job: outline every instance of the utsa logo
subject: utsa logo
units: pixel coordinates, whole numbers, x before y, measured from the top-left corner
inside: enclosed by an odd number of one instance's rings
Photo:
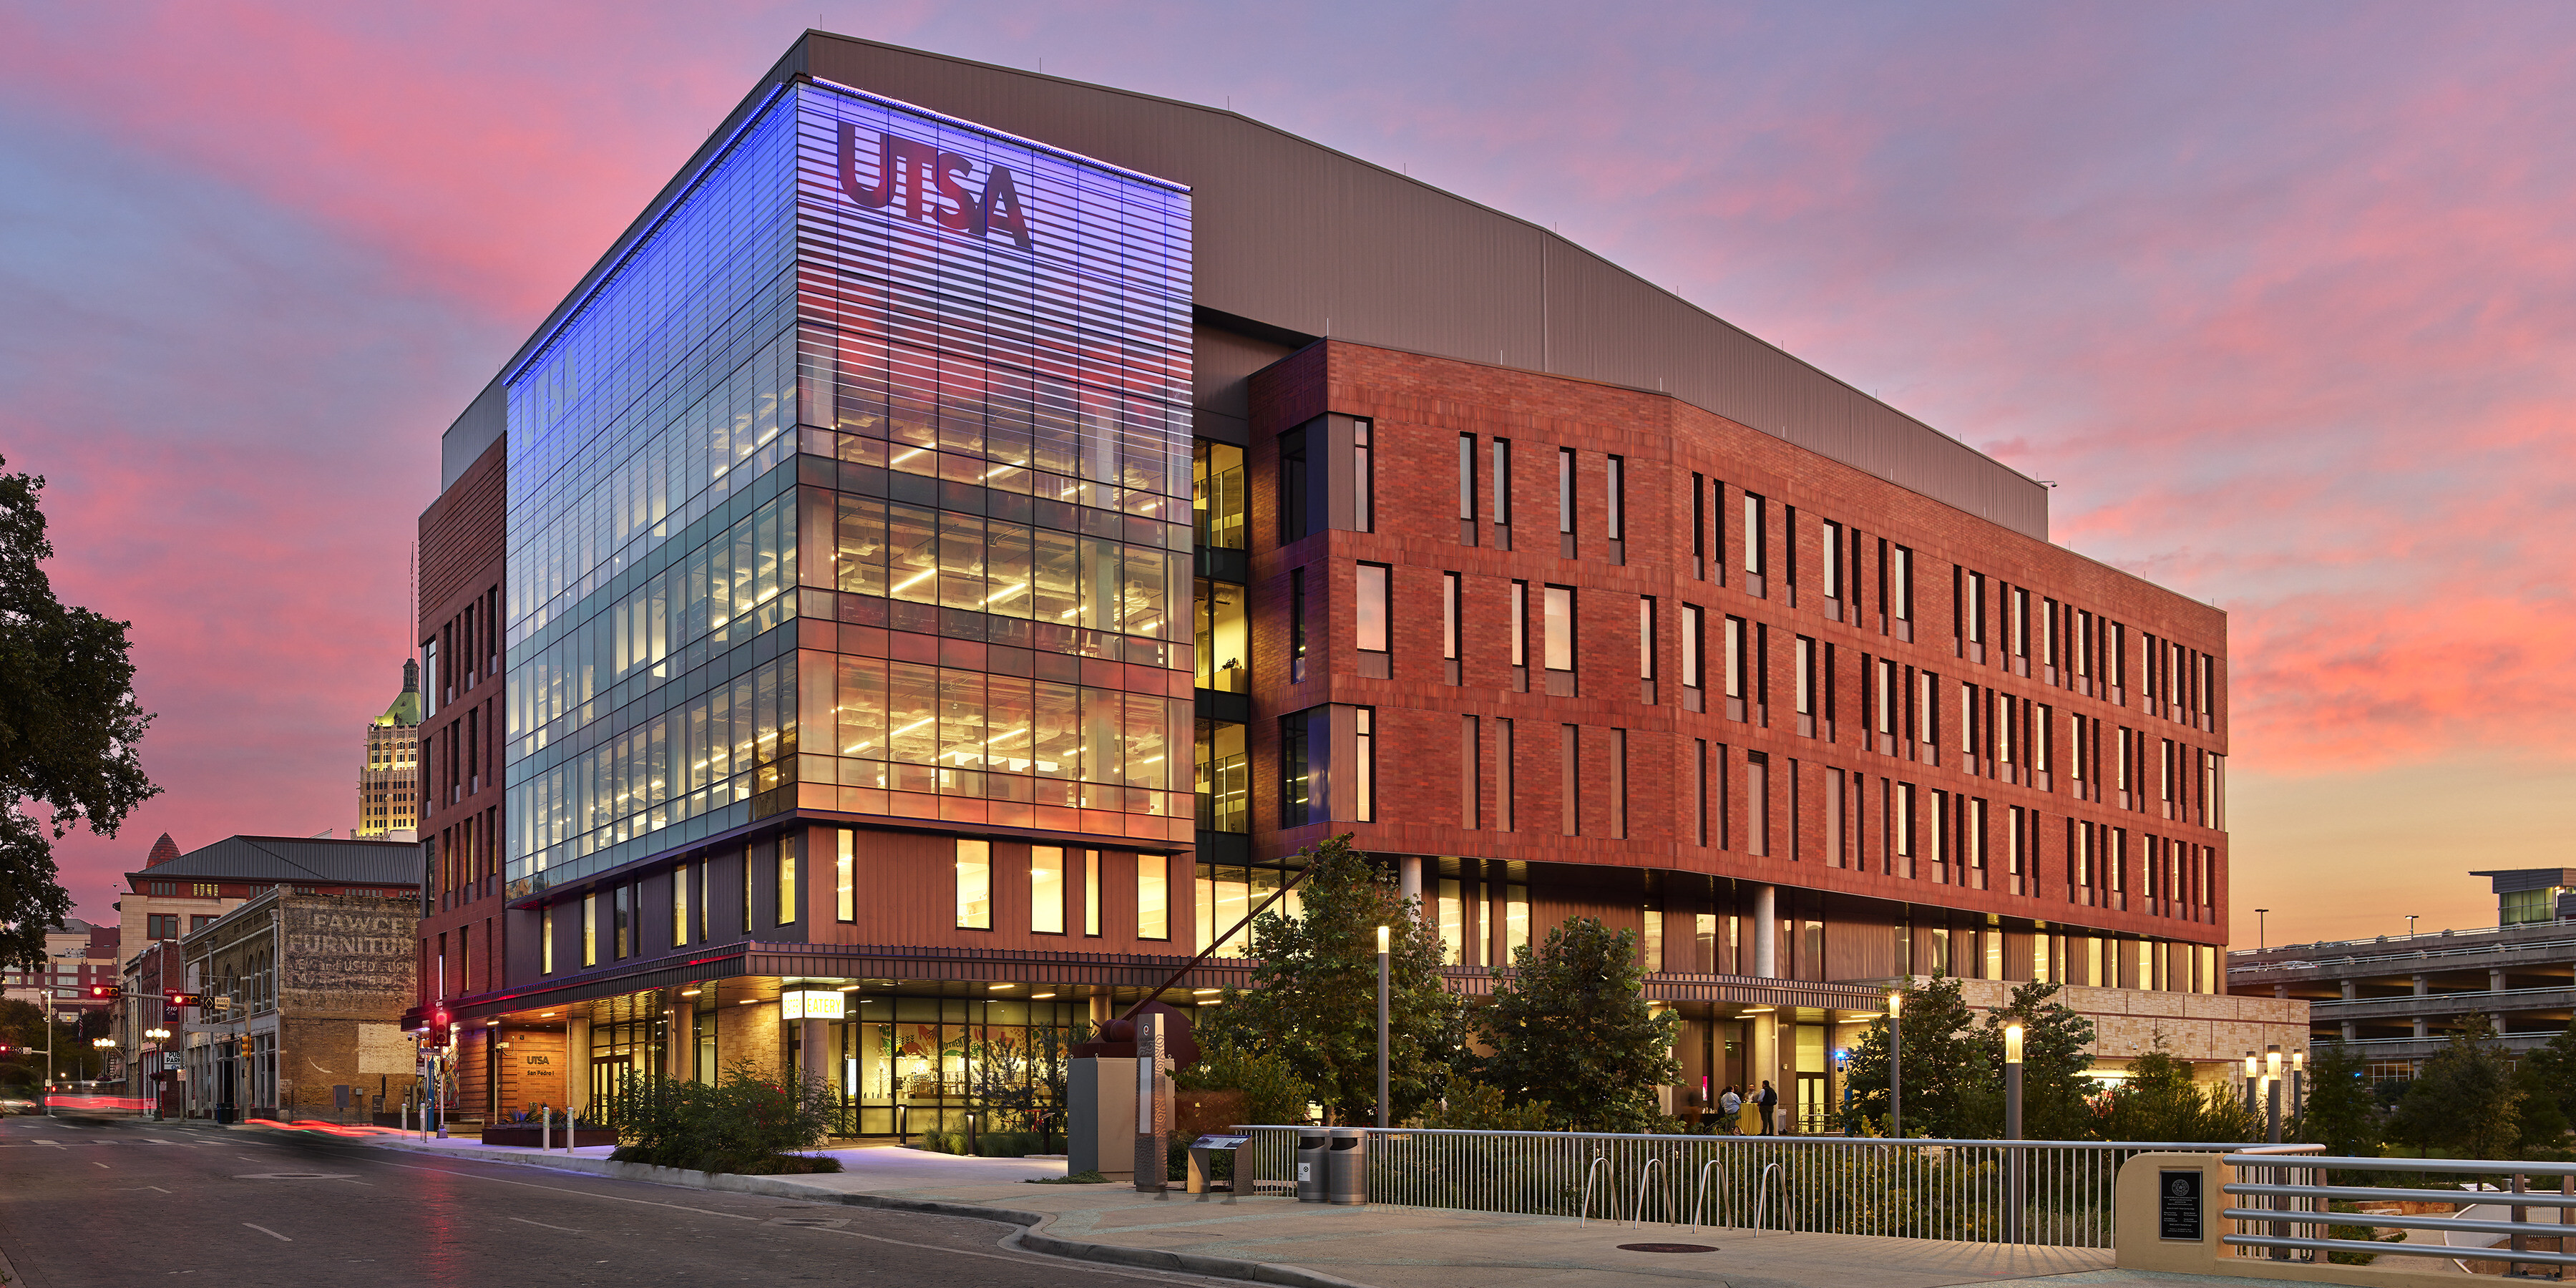
[[[1006,232],[1020,250],[1034,248],[1027,211],[1009,168],[992,166],[980,194],[967,190],[976,162],[965,155],[941,151],[928,144],[879,132],[875,184],[863,184],[859,179],[857,126],[844,122],[839,129],[839,177],[844,192],[861,207],[899,212],[905,218],[935,222],[938,226],[977,237]]]

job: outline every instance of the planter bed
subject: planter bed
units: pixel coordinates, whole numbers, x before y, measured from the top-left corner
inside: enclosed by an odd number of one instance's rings
[[[486,1145],[536,1148],[542,1143],[540,1126],[511,1124],[488,1126],[482,1129],[481,1139]],[[575,1129],[574,1147],[611,1146],[618,1144],[616,1129],[584,1125]],[[558,1148],[563,1148],[565,1128],[558,1126],[553,1129],[549,1143]]]

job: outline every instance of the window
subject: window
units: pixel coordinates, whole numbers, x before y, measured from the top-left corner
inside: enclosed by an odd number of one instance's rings
[[[1528,946],[1530,923],[1528,889],[1526,884],[1505,885],[1504,914],[1504,946],[1507,957]]]
[[[598,960],[597,952],[598,896],[594,893],[585,895],[583,899],[582,924],[582,965],[586,967],[596,965]]]
[[[1360,657],[1360,675],[1373,678],[1388,678],[1391,674],[1390,642],[1391,596],[1391,567],[1382,564],[1360,563],[1356,569],[1355,633]]]
[[[1302,426],[1281,434],[1278,439],[1280,458],[1278,491],[1279,495],[1280,541],[1284,545],[1303,539],[1310,532],[1312,500],[1308,448],[1309,427]]]
[[[1463,714],[1461,718],[1460,751],[1460,827],[1473,830],[1481,827],[1481,718],[1474,714]]]
[[[180,937],[180,923],[181,919],[179,914],[151,914],[147,917],[148,927],[148,937],[157,940],[175,939]]]
[[[1290,637],[1290,683],[1303,683],[1307,677],[1307,637],[1305,584],[1306,570],[1302,567],[1290,569],[1290,600],[1289,615]]]
[[[1766,519],[1764,498],[1748,492],[1743,495],[1743,563],[1746,576],[1746,592],[1758,597],[1764,594]]]
[[[1743,618],[1728,616],[1724,623],[1724,653],[1722,667],[1729,718],[1741,721],[1746,718],[1745,707],[1746,690],[1745,623]]]
[[[551,903],[540,907],[540,959],[541,973],[550,974],[555,970],[554,959],[555,924],[554,909]]]
[[[1691,546],[1694,579],[1706,580],[1706,482],[1703,475],[1694,472],[1691,477]]]
[[[1629,803],[1628,786],[1628,738],[1626,729],[1612,729],[1610,798],[1614,812],[1612,823],[1612,835],[1623,840],[1628,834]]]
[[[1746,755],[1747,826],[1748,855],[1768,856],[1769,820],[1768,756],[1764,753],[1753,752]]]
[[[1841,569],[1843,545],[1843,530],[1840,524],[1828,521],[1821,525],[1820,548],[1820,592],[1828,601],[1838,601],[1841,597]]]
[[[1624,542],[1624,511],[1625,489],[1624,458],[1614,455],[1607,458],[1605,499],[1606,503],[1605,527],[1607,538],[1613,542]]]
[[[1312,712],[1303,711],[1280,717],[1281,816],[1280,827],[1286,828],[1298,827],[1325,817],[1313,795],[1315,788],[1310,740]]]
[[[1084,934],[1095,938],[1101,934],[1100,868],[1101,860],[1099,850],[1084,850],[1083,855],[1084,885]]]
[[[1171,937],[1169,926],[1168,857],[1160,855],[1140,854],[1137,858],[1137,938],[1151,940],[1167,940]]]
[[[1560,771],[1561,835],[1572,836],[1579,834],[1581,785],[1579,725],[1561,724],[1559,765]]]
[[[1054,846],[1034,846],[1030,855],[1031,932],[1046,934],[1063,934],[1065,927],[1065,856],[1062,848]]]
[[[190,917],[189,929],[191,933],[205,928],[216,920],[218,916],[211,914],[195,914]]]
[[[955,898],[957,928],[992,929],[991,849],[989,841],[960,839],[955,842]]]
[[[1194,542],[1202,547],[1244,550],[1245,546],[1246,487],[1242,448],[1203,440],[1193,441],[1193,498]]]
[[[1353,531],[1373,532],[1373,479],[1372,424],[1366,420],[1353,420],[1351,430],[1351,442],[1353,509]]]
[[[1247,692],[1249,647],[1245,587],[1229,582],[1197,577],[1194,582],[1193,642],[1196,687],[1225,692]]]
[[[835,865],[835,897],[836,921],[855,922],[855,832],[847,829],[838,830]]]
[[[1816,672],[1817,650],[1816,641],[1809,637],[1797,636],[1794,643],[1794,699],[1798,730],[1801,735],[1812,737],[1816,732]]]
[[[1650,686],[1656,678],[1656,599],[1651,596],[1643,596],[1639,602],[1638,633],[1638,650],[1639,680]],[[1641,700],[1652,701],[1651,688]]]
[[[671,946],[676,947],[686,946],[688,942],[688,901],[689,867],[684,864],[674,868],[671,875],[673,895],[671,924],[672,928]]]
[[[613,953],[616,958],[622,959],[634,953],[636,945],[630,934],[633,911],[631,886],[620,885],[613,893]]]
[[[799,833],[780,837],[777,847],[775,876],[776,920],[778,925],[790,925],[801,919],[797,880],[797,864],[802,837]]]
[[[1575,531],[1576,502],[1575,498],[1576,454],[1573,448],[1560,448],[1558,454],[1559,476],[1558,484],[1559,520],[1559,532],[1570,537]]]
[[[1544,588],[1544,666],[1550,672],[1572,672],[1575,644],[1574,589],[1569,587],[1549,585]]]
[[[1476,545],[1475,521],[1477,517],[1475,465],[1475,435],[1462,433],[1458,437],[1458,514],[1462,545]]]
[[[1456,572],[1444,572],[1442,584],[1442,640],[1445,682],[1454,686],[1462,683],[1462,647],[1461,622],[1462,576]]]
[[[1496,822],[1497,831],[1516,831],[1515,720],[1497,717],[1496,722],[1499,733],[1495,763],[1497,813]]]
[[[1374,821],[1374,765],[1373,708],[1356,706],[1352,710],[1355,754],[1354,774],[1354,820],[1363,822]]]
[[[1528,582],[1514,581],[1510,589],[1509,640],[1510,664],[1515,670],[1516,689],[1527,691]]]
[[[1685,695],[1686,705],[1693,710],[1699,709],[1696,692],[1704,689],[1703,645],[1703,610],[1698,606],[1686,604],[1682,607],[1680,650],[1682,674],[1681,681],[1687,691]]]
[[[1511,444],[1509,440],[1496,438],[1492,443],[1492,510],[1493,522],[1497,527],[1506,528],[1511,524]],[[1502,544],[1505,549],[1509,548],[1507,538]]]

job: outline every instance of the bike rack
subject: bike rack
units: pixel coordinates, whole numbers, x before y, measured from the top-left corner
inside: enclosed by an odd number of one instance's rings
[[[1705,1209],[1706,1187],[1711,1170],[1719,1167],[1722,1160],[1718,1158],[1711,1158],[1701,1168],[1695,1185],[1693,1210],[1691,1229],[1695,1231],[1702,1227]]]
[[[1610,1159],[1605,1155],[1596,1155],[1587,1169],[1578,1216],[1578,1228],[1582,1226],[1588,1218],[1588,1207],[1594,1180],[1600,1168],[1608,1164]],[[1615,1208],[1615,1188],[1605,1190],[1605,1209]],[[1615,1219],[1615,1215],[1606,1214],[1605,1219]]]
[[[1664,1166],[1664,1158],[1654,1157],[1647,1160],[1641,1169],[1640,1180],[1635,1204],[1632,1210],[1632,1223],[1641,1229],[1645,1223],[1643,1218],[1650,1180],[1656,1169]]]
[[[1772,1162],[1764,1165],[1757,1183],[1757,1196],[1754,1211],[1753,1236],[1757,1238],[1762,1229],[1770,1179],[1773,1173],[1780,1173],[1785,1192],[1785,1172],[1780,1163]],[[1787,1197],[1784,1192],[1784,1209]]]

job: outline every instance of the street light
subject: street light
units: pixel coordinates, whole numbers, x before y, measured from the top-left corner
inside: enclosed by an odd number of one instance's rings
[[[2005,1210],[2005,1242],[2018,1244],[2022,1236],[2024,1178],[2023,1173],[2024,1153],[2018,1142],[2023,1138],[2023,1043],[2025,1032],[2023,1024],[2013,1022],[2004,1029],[2005,1123],[2004,1131],[2007,1168],[2007,1200]]]
[[[1378,969],[1377,1014],[1377,1124],[1381,1129],[1390,1126],[1389,1095],[1390,934],[1388,926],[1380,925],[1377,929],[1377,965]]]
[[[1890,1097],[1889,1134],[1891,1139],[1902,1140],[1901,1121],[1901,1006],[1904,994],[1900,991],[1891,991],[1888,996],[1889,1042],[1889,1091]]]
[[[2266,949],[2268,945],[2265,916],[2269,910],[2264,908],[2257,908],[2258,920],[2258,951]]]
[[[2270,1144],[2280,1144],[2282,1137],[2281,1111],[2282,1105],[2282,1089],[2280,1078],[2282,1067],[2282,1052],[2276,1043],[2267,1047],[2265,1059],[2268,1106],[2268,1139]]]
[[[2259,1078],[2257,1053],[2249,1049],[2245,1054],[2243,1065],[2245,1081],[2245,1104],[2249,1116],[2259,1116],[2258,1099]]]
[[[2304,1105],[2304,1067],[2306,1055],[2303,1051],[2291,1054],[2291,1113],[2294,1119],[2303,1119]]]

